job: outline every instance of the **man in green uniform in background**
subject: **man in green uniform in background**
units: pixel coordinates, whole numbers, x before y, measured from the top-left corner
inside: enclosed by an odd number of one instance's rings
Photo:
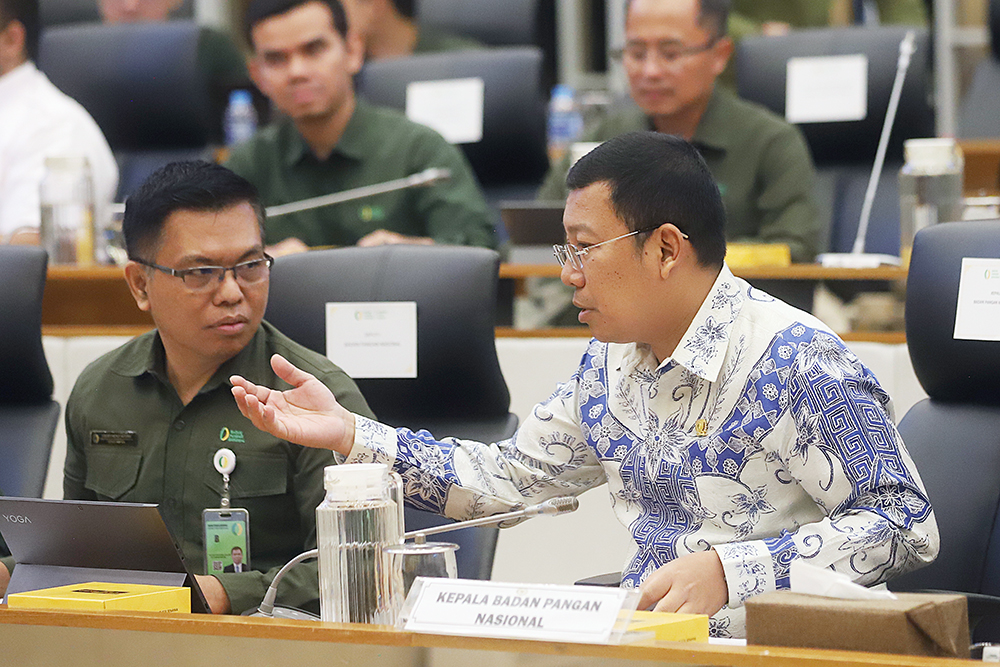
[[[269,219],[265,238],[278,254],[317,246],[374,245],[389,243],[439,243],[493,247],[496,242],[490,213],[470,168],[462,153],[430,128],[412,122],[395,111],[369,105],[355,96],[352,79],[364,61],[359,37],[348,32],[345,11],[338,0],[252,0],[247,13],[247,28],[254,52],[249,64],[253,80],[285,116],[233,151],[226,165],[256,185],[266,206],[280,204],[405,177],[433,167],[450,169],[450,180]]]
[[[465,50],[479,50],[485,48],[484,44],[470,37],[453,33],[431,26],[421,25],[416,16],[415,0],[344,0],[351,28],[360,36],[364,44],[365,58],[375,60],[383,58],[400,57],[417,54]]]
[[[217,450],[224,447],[235,452],[235,467],[230,476],[231,506],[249,510],[249,571],[197,577],[214,613],[240,613],[259,604],[278,568],[299,553],[315,547],[315,508],[324,497],[323,469],[335,463],[331,454],[306,449],[256,431],[232,403],[227,377],[244,371],[265,382],[277,381],[268,363],[274,353],[289,354],[312,369],[340,399],[367,415],[371,412],[351,378],[325,358],[296,344],[262,319],[267,303],[271,258],[263,252],[263,211],[253,185],[223,167],[203,162],[182,162],[161,168],[127,200],[123,228],[129,261],[125,269],[127,282],[139,308],[150,313],[157,328],[94,361],[79,377],[66,406],[67,452],[63,488],[67,499],[157,503],[191,570],[205,572],[202,510],[221,507],[223,478],[212,463]],[[304,565],[291,571],[279,587],[279,599],[288,605],[316,609],[318,600],[315,566]]]
[[[601,123],[584,131],[583,142],[604,141],[625,132],[650,129],[687,138],[697,147],[718,183],[727,213],[726,240],[787,243],[794,262],[811,262],[820,244],[820,225],[813,195],[815,172],[802,132],[762,107],[739,99],[715,83],[725,68],[734,47],[726,32],[729,0],[629,0],[626,21],[626,40],[622,58],[634,105],[612,111]],[[571,164],[571,154],[552,167],[539,193],[539,199],[564,199],[567,193],[564,181]]]

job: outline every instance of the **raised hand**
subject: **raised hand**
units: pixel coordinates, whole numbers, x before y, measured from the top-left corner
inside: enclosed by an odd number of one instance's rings
[[[338,404],[329,388],[307,372],[301,370],[276,353],[271,359],[271,365],[277,376],[292,385],[292,390],[278,391],[257,385],[239,376],[231,376],[232,392],[240,410],[256,427],[277,437],[304,446],[333,450],[345,455],[349,454],[354,438],[354,415]]]

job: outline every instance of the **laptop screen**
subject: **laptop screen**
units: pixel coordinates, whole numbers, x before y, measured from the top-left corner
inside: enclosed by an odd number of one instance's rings
[[[145,504],[52,500],[0,497],[0,532],[17,564],[8,587],[8,594],[53,586],[99,581],[114,583],[145,583],[165,585],[184,585],[192,588],[192,611],[208,612],[203,595],[160,514],[157,505]]]

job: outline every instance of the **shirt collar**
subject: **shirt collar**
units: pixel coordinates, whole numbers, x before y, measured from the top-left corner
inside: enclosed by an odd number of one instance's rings
[[[712,287],[677,346],[672,357],[661,363],[661,369],[672,361],[685,368],[695,375],[713,383],[718,380],[730,341],[733,328],[744,301],[743,293],[727,265],[724,264]]]
[[[33,62],[29,60],[22,64],[16,67],[0,77],[0,99],[12,99],[17,89],[24,86],[39,73]]]
[[[339,154],[350,159],[361,161],[373,152],[377,138],[367,136],[366,129],[373,107],[357,96],[355,108],[340,138],[330,154]],[[285,139],[286,147],[285,158],[286,166],[290,167],[311,156],[315,159],[311,149],[294,125],[291,119],[286,118],[281,121],[278,132]]]

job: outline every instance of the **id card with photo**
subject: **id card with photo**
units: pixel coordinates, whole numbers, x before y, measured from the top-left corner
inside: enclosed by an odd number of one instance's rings
[[[249,517],[247,509],[235,508],[217,508],[203,510],[203,531],[205,550],[205,573],[210,574],[250,571],[249,535]]]

